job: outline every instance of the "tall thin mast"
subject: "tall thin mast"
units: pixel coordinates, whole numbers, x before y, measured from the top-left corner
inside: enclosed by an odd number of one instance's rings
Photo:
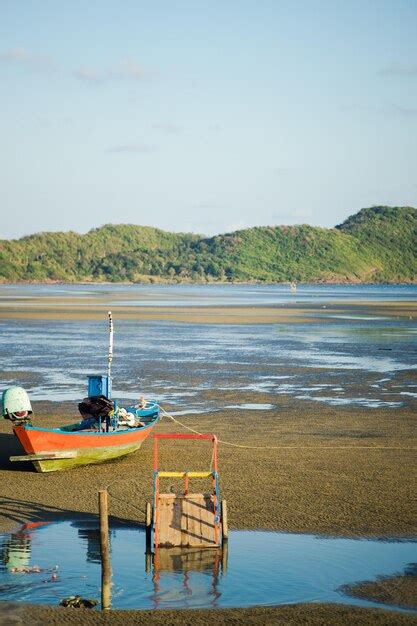
[[[108,374],[109,382],[111,379],[111,368],[113,356],[113,331],[114,333],[112,315],[111,311],[108,311],[109,323],[109,341],[108,362]]]

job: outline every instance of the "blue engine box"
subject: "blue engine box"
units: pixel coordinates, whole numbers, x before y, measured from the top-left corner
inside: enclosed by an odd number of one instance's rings
[[[106,398],[111,399],[111,395],[112,391],[111,386],[111,379],[107,376],[94,375],[90,375],[88,378],[88,397],[104,395]]]

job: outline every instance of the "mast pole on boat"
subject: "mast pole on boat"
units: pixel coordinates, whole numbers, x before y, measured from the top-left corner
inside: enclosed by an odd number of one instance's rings
[[[109,383],[110,385],[111,375],[111,370],[113,355],[113,339],[114,329],[113,325],[112,312],[108,310],[109,326],[109,339],[108,362],[108,373]]]

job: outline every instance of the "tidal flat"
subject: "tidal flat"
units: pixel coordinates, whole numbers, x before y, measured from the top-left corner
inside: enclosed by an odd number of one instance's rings
[[[53,427],[78,419],[76,404],[85,394],[85,375],[106,370],[106,310],[112,307],[116,324],[114,372],[116,396],[132,400],[141,392],[159,401],[165,410],[193,430],[216,433],[221,441],[219,459],[222,496],[227,499],[230,525],[236,529],[264,529],[347,537],[416,538],[415,491],[417,445],[415,435],[417,387],[416,353],[417,305],[412,288],[407,300],[387,300],[383,289],[379,299],[336,300],[322,295],[299,302],[264,303],[250,293],[254,305],[224,303],[215,306],[157,307],[150,309],[135,305],[125,310],[110,288],[99,303],[72,304],[53,294],[49,303],[29,298],[0,299],[2,387],[18,383],[27,389],[34,405],[34,423]],[[0,527],[5,532],[25,522],[97,515],[97,490],[110,482],[110,512],[114,519],[143,524],[146,503],[152,492],[152,453],[150,441],[136,454],[110,463],[48,475],[36,474],[26,463],[9,464],[8,456],[21,453],[17,440],[11,435],[9,422],[0,424],[0,476],[2,480]],[[367,624],[416,623],[416,615],[332,605],[301,605],[272,608],[179,612],[141,612],[83,613],[83,623],[205,623],[209,618],[221,623],[349,624],[353,622]],[[163,451],[167,469],[207,464],[204,448],[197,442],[195,447],[167,446]],[[31,623],[77,623],[78,613],[52,608],[2,607],[23,620],[31,610]],[[181,428],[165,417],[158,426],[158,432],[178,432]]]

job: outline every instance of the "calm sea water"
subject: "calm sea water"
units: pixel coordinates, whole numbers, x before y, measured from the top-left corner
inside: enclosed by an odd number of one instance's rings
[[[376,409],[382,407],[394,408],[415,404],[417,397],[417,319],[359,315],[349,312],[349,303],[374,300],[417,300],[417,286],[358,286],[300,285],[296,295],[290,293],[288,286],[235,285],[183,286],[51,285],[0,286],[0,305],[18,299],[23,307],[34,297],[47,298],[100,297],[110,308],[113,302],[142,305],[186,305],[241,304],[254,306],[283,303],[334,302],[340,300],[347,304],[342,313],[337,314],[323,309],[320,320],[314,323],[229,325],[193,324],[165,321],[137,321],[115,320],[115,342],[113,368],[114,395],[122,400],[136,399],[140,393],[169,405],[177,415],[240,407],[248,411],[271,411],[282,396],[301,401]],[[86,394],[86,375],[107,372],[107,321],[0,319],[0,356],[2,367],[0,383],[2,387],[18,384],[25,387],[33,400],[78,400]],[[227,392],[233,391],[242,397],[242,402],[227,401]],[[215,398],[207,392],[219,391]]]
[[[417,542],[395,541],[388,542],[369,540],[333,539],[309,535],[266,532],[234,531],[230,533],[227,559],[221,559],[215,550],[194,551],[189,557],[184,550],[180,556],[168,550],[147,567],[145,553],[145,533],[138,528],[112,527],[110,533],[112,572],[112,607],[127,609],[229,607],[315,602],[344,603],[376,607],[374,603],[346,596],[340,588],[344,585],[366,580],[374,580],[377,576],[400,574],[417,561]],[[57,605],[62,598],[77,594],[100,601],[100,560],[99,533],[96,522],[77,521],[49,524],[0,535],[0,600],[6,600]],[[12,569],[36,566],[42,569],[37,573],[17,573]]]
[[[78,297],[100,296],[106,298],[109,304],[117,297],[129,297],[132,305],[143,306],[244,305],[268,305],[287,303],[297,304],[315,302],[399,300],[417,300],[417,286],[413,285],[316,285],[304,284],[298,285],[296,293],[291,293],[288,285],[138,285],[97,284],[18,285],[0,285],[0,302],[3,298],[64,297]]]

